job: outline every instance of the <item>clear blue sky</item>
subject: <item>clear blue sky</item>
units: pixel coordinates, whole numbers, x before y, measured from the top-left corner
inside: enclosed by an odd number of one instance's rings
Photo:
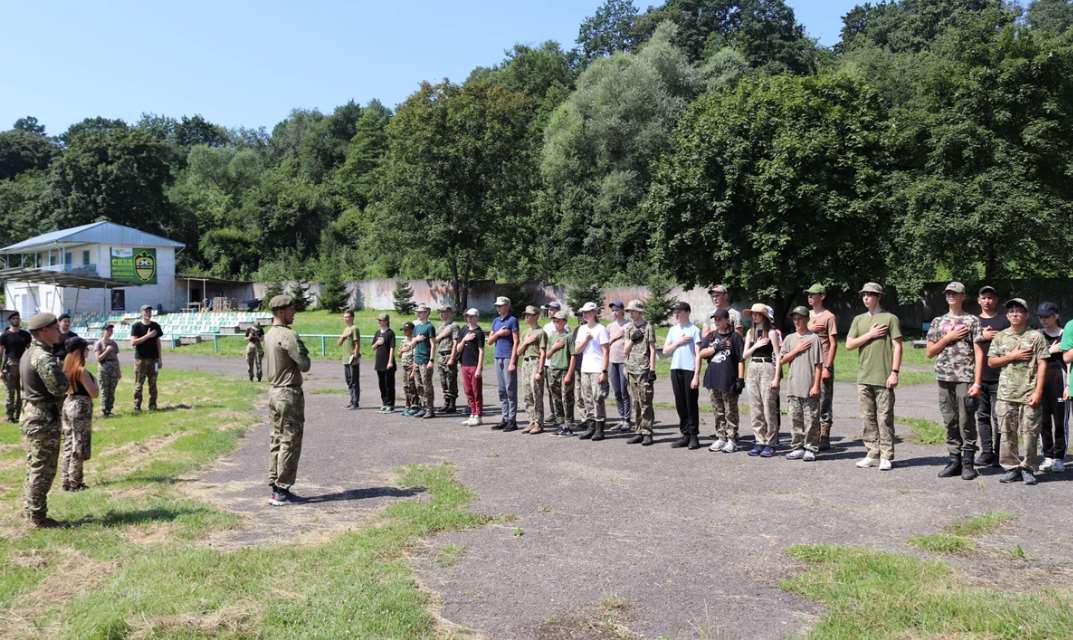
[[[0,0],[0,119],[0,130],[7,129],[19,116],[34,115],[55,135],[85,117],[98,115],[136,121],[143,111],[172,116],[200,114],[225,126],[271,127],[295,108],[318,108],[326,112],[352,98],[362,103],[376,97],[392,108],[425,80],[463,80],[473,67],[495,65],[515,42],[535,44],[551,39],[572,47],[581,21],[599,5],[601,0],[538,0],[498,2],[472,0],[289,2],[280,0],[151,2],[124,0],[101,2],[24,2]],[[829,46],[837,41],[842,15],[858,2],[843,0],[789,0],[810,36]]]

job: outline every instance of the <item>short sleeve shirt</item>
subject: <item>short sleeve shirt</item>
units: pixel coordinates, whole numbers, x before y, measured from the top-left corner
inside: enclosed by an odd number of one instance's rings
[[[404,350],[400,349],[399,357],[402,367],[411,366],[415,363],[414,349],[411,347]],[[412,335],[406,338],[407,344]]]
[[[346,327],[344,335],[347,336],[342,345],[343,350],[342,363],[346,365],[353,364],[356,360],[353,354],[356,342],[360,341],[360,332],[357,326]]]
[[[990,328],[999,331],[1009,328],[1009,322],[1004,314],[999,314],[989,318],[978,317],[981,326],[981,330]],[[984,383],[997,383],[999,379],[999,372],[988,365],[986,357],[985,359],[981,379]],[[991,341],[983,339],[982,334],[979,343],[985,354],[989,352]]]
[[[837,339],[838,332],[836,316],[829,310],[825,309],[818,313],[810,310],[809,330],[820,338],[822,351],[825,355],[829,350],[832,339]]]
[[[414,337],[424,336],[426,339],[414,345],[414,363],[421,365],[426,364],[430,361],[431,355],[431,342],[435,335],[435,330],[431,322],[415,323],[414,333]]]
[[[625,340],[622,338],[625,328],[631,323],[624,319],[620,321],[613,320],[606,326],[610,340],[614,340],[610,347],[609,354],[609,363],[617,363],[621,364],[626,362],[625,345]]]
[[[494,358],[511,358],[513,349],[513,332],[519,332],[519,324],[517,320],[514,316],[509,316],[505,319],[497,316],[493,321],[492,326],[492,333],[504,328],[510,330],[507,334],[496,339],[494,347]]]
[[[471,327],[468,324],[460,330],[458,337],[462,345],[459,360],[462,366],[480,366],[479,357],[480,350],[486,340],[486,335],[483,329],[479,326]],[[463,340],[471,333],[474,334],[474,338],[468,342]]]
[[[374,368],[379,371],[387,370],[390,359],[390,353],[395,347],[395,335],[392,329],[388,328],[379,328],[374,335],[374,342],[378,339],[382,340],[381,344],[374,348]]]
[[[900,324],[896,316],[888,312],[881,312],[873,314],[866,312],[855,317],[847,335],[848,338],[858,338],[868,332],[873,324],[886,325],[889,333],[881,338],[870,341],[858,349],[859,357],[857,380],[858,384],[877,386],[884,386],[893,368],[893,348],[894,340],[901,338]]]
[[[1060,343],[1060,347],[1063,353],[1070,350],[1073,350],[1073,320],[1070,320],[1064,327],[1062,338]],[[1070,395],[1073,396],[1073,376],[1069,376]]]
[[[10,361],[19,360],[32,341],[32,336],[28,331],[21,329],[14,331],[7,329],[0,336],[0,346],[3,346],[6,358]]]
[[[939,342],[944,336],[962,326],[967,327],[969,332],[964,339],[952,344],[948,344],[936,358],[935,363],[936,380],[943,382],[973,383],[975,373],[975,357],[974,344],[981,338],[981,326],[978,318],[970,314],[955,315],[948,313],[932,320],[927,336],[927,341],[933,343]]]
[[[702,351],[710,347],[714,349],[706,370],[703,383],[705,388],[712,389],[725,393],[733,393],[738,379],[738,365],[742,361],[744,348],[744,340],[735,330],[725,334],[719,333],[710,334],[700,342],[699,347]]]
[[[548,357],[548,365],[555,369],[562,370],[566,370],[569,366],[571,346],[570,347],[571,331],[564,331],[562,332],[554,332],[549,336],[547,345],[549,350],[558,343],[562,341],[562,347]]]
[[[815,380],[816,366],[823,362],[822,340],[817,334],[809,333],[802,335],[795,331],[784,338],[780,351],[780,357],[789,353],[804,341],[810,343],[809,348],[792,360],[789,366],[789,376],[785,384],[787,395],[806,399]]]
[[[541,350],[546,349],[547,341],[547,335],[541,327],[534,327],[532,328],[526,327],[523,334],[520,337],[520,344],[524,344],[530,337],[535,337],[535,340],[527,345],[523,351],[520,347],[518,357],[522,359],[539,356]]]
[[[445,330],[449,329],[446,338],[441,340],[437,343],[437,353],[449,355],[453,350],[456,342],[460,336],[461,326],[453,321],[443,323],[436,334],[442,334]]]
[[[1009,403],[1027,404],[1035,389],[1039,360],[1047,357],[1046,341],[1040,331],[1028,330],[1018,333],[1011,328],[1002,331],[995,336],[988,351],[988,357],[1003,357],[1018,348],[1032,352],[1032,356],[1029,360],[1010,363],[1001,368],[998,387],[998,399]]]
[[[144,336],[151,330],[157,331],[155,337],[135,345],[135,355],[136,359],[156,359],[160,357],[160,339],[163,334],[161,326],[153,320],[146,324],[139,320],[132,325],[130,335],[136,338]]]
[[[588,341],[582,354],[581,373],[603,373],[603,354],[602,347],[609,342],[608,328],[598,324],[594,326],[583,325],[579,327],[575,344],[579,343],[591,335],[592,339]]]
[[[647,371],[652,363],[649,362],[649,351],[656,341],[655,331],[652,323],[643,320],[638,323],[630,322],[624,328],[624,335],[623,342],[631,346],[626,361],[626,369],[629,374],[641,374]]]
[[[679,324],[675,324],[668,330],[667,341],[673,344],[684,336],[689,336],[692,340],[675,348],[671,356],[671,369],[677,369],[689,371],[693,371],[695,367],[696,348],[700,340],[700,330],[696,325],[690,324],[684,327]]]

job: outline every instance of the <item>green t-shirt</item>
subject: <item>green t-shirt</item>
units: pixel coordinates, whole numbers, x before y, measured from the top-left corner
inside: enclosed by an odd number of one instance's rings
[[[877,386],[884,386],[893,368],[893,341],[901,338],[900,324],[896,316],[888,312],[882,311],[874,314],[867,312],[855,317],[846,338],[859,338],[868,332],[874,324],[886,325],[888,329],[887,335],[869,342],[858,349],[859,359],[857,378],[857,384]]]
[[[557,343],[561,341],[563,346],[550,356],[547,364],[554,369],[565,370],[569,368],[569,364],[571,344],[571,331],[564,331],[562,332],[553,332],[548,338],[547,347],[549,351]]]
[[[541,327],[531,327],[525,326],[521,335],[519,345],[523,344],[532,336],[536,336],[536,340],[531,343],[523,350],[519,350],[518,356],[519,360],[523,360],[528,357],[535,357],[539,356],[540,351],[547,347],[547,335]]]
[[[1013,362],[1003,366],[1000,373],[997,397],[1001,401],[1020,404],[1027,404],[1035,390],[1039,360],[1047,357],[1048,350],[1045,338],[1039,331],[1027,329],[1020,333],[1015,332],[1012,327],[999,332],[989,346],[988,357],[1003,357],[1018,348],[1032,352],[1031,360]]]
[[[431,322],[416,323],[413,333],[414,337],[425,336],[427,339],[417,343],[414,347],[414,360],[416,364],[421,365],[427,364],[430,360],[432,341],[436,334],[434,327]]]
[[[346,338],[342,344],[343,352],[342,360],[343,364],[348,365],[356,363],[357,359],[353,357],[355,343],[360,340],[360,332],[356,324],[354,326],[346,328]]]
[[[1064,327],[1062,338],[1060,343],[1060,347],[1063,353],[1070,350],[1073,350],[1073,320],[1070,320]],[[1070,395],[1073,397],[1073,374],[1069,378]]]

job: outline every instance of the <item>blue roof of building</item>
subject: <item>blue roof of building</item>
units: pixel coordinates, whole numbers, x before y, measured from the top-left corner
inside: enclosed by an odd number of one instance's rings
[[[109,221],[99,221],[89,224],[50,232],[33,237],[0,249],[0,254],[17,253],[35,248],[61,244],[104,244],[124,246],[184,248],[185,244]]]

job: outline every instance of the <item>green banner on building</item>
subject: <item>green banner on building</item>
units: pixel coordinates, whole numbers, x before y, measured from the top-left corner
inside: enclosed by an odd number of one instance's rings
[[[138,285],[157,284],[157,257],[155,248],[111,248],[111,279]]]

